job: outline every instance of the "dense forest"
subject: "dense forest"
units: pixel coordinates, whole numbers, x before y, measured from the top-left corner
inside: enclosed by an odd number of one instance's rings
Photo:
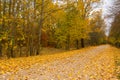
[[[100,2],[99,0],[65,0],[61,1],[57,0],[0,0],[0,57],[4,57],[11,58],[9,57],[15,58],[13,57],[30,56],[39,55],[42,48],[43,47],[52,47],[66,49],[66,50],[83,48],[83,47],[91,45],[97,45],[106,43],[107,38],[105,34],[105,24],[104,19],[100,16],[102,16],[102,10],[98,11],[93,11],[94,8],[91,6],[93,5]],[[115,20],[112,25],[110,36],[110,41],[113,45],[114,44],[120,43],[120,37],[119,18],[120,14],[116,15]],[[119,30],[119,31],[116,32],[116,30]],[[111,42],[114,41],[115,43]]]

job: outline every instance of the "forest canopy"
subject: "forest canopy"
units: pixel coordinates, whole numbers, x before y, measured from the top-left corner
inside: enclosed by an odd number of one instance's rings
[[[52,0],[0,0],[0,56],[5,56],[9,58],[12,57],[29,56],[36,55],[40,54],[42,47],[52,47],[65,49],[70,50],[71,48],[75,48],[77,49],[82,48],[89,45],[94,45],[101,44],[105,43],[105,34],[104,30],[105,24],[102,18],[101,17],[101,11],[94,12],[91,18],[90,13],[93,9],[92,5],[95,3],[99,3],[99,0],[67,0],[63,0],[61,4],[59,0],[54,1]]]

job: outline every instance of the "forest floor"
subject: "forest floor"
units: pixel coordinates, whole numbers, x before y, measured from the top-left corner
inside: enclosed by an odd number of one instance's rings
[[[54,54],[49,55],[45,55],[23,58],[19,58],[7,60],[0,60],[0,80],[118,80],[116,75],[120,73],[120,65],[119,61],[120,55],[119,57],[120,51],[120,50],[116,48],[112,47],[108,45],[100,45],[102,46],[84,48],[84,49],[68,51]],[[119,55],[116,55],[117,54]]]

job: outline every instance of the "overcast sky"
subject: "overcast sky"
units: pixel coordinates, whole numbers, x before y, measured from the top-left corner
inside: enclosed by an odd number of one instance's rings
[[[102,8],[102,17],[104,18],[106,25],[106,30],[105,30],[107,37],[109,34],[109,33],[112,21],[113,21],[113,16],[109,16],[111,13],[110,9],[111,10],[110,8],[114,6],[113,5],[114,1],[113,3],[114,0],[101,0],[101,3],[95,4],[93,6],[94,10],[90,13],[92,14],[92,12],[101,10]]]
[[[111,14],[110,13],[109,8],[111,8],[114,2],[114,0],[102,0],[103,6],[102,4],[103,12],[105,15]]]
[[[114,7],[113,6],[114,1],[113,3],[113,1],[115,0],[102,0],[101,3],[102,1],[102,5],[101,5],[103,13],[103,17],[105,18],[106,26],[107,24],[106,31],[106,35],[109,35],[109,31],[111,26],[112,20],[113,22],[113,17],[111,16],[112,17],[108,17],[111,13],[110,8]]]

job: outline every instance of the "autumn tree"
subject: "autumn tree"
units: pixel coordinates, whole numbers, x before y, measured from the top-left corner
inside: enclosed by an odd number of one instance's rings
[[[119,29],[120,23],[120,1],[118,0],[116,0],[114,3],[113,8],[109,9],[113,11],[112,13],[113,17],[114,15],[115,17],[110,30],[109,41],[110,43],[117,46],[118,47],[120,47],[120,27]]]
[[[110,29],[110,34],[109,38],[110,42],[118,47],[120,47],[120,27],[119,29],[120,23],[120,11],[115,17],[114,22],[112,24],[111,31]]]

